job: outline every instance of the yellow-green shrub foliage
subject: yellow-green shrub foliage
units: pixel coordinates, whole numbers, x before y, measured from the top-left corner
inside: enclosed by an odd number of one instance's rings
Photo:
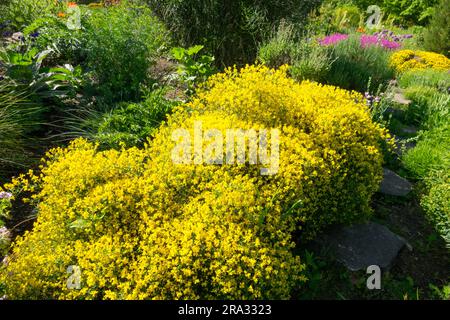
[[[401,50],[392,54],[390,60],[390,64],[396,71],[400,73],[413,69],[426,69],[430,68],[438,70],[450,70],[450,59],[441,54],[425,51]]]
[[[10,298],[117,299],[230,299],[289,298],[292,290],[306,280],[303,275],[304,266],[292,252],[293,244],[292,234],[300,225],[303,238],[312,237],[329,224],[350,222],[370,214],[368,201],[380,183],[382,157],[378,145],[381,138],[386,137],[384,131],[372,122],[361,96],[338,88],[307,82],[297,84],[286,76],[286,67],[276,71],[263,67],[249,66],[239,71],[232,69],[212,77],[193,101],[179,108],[159,130],[151,143],[143,149],[100,151],[84,140],[76,140],[68,148],[52,150],[39,176],[32,175],[15,180],[9,189],[34,189],[32,201],[37,202],[38,218],[33,230],[18,240],[0,276]],[[200,121],[204,130],[215,129],[225,135],[227,129],[260,129],[278,128],[280,137],[278,173],[262,176],[259,170],[265,165],[174,164],[171,154],[178,142],[172,139],[173,131],[184,127],[194,137],[194,125]],[[81,290],[68,290],[66,268],[75,264],[81,268]],[[195,148],[190,146],[190,159],[196,159]]]

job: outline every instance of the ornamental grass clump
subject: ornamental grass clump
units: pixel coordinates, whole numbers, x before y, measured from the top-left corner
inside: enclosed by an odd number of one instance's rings
[[[326,227],[338,223],[350,223],[370,216],[369,199],[378,188],[382,176],[380,142],[387,134],[371,118],[362,96],[345,90],[309,82],[298,83],[287,77],[287,67],[275,70],[260,66],[247,66],[241,70],[230,69],[211,78],[191,102],[179,107],[143,149],[132,148],[119,150],[99,151],[96,146],[81,139],[73,141],[68,148],[59,148],[49,152],[40,173],[20,177],[7,186],[8,191],[29,191],[38,213],[34,228],[16,241],[0,276],[9,298],[106,299],[288,299],[295,288],[299,289],[305,280],[304,265],[293,252],[294,244],[293,231],[300,231],[301,239],[311,239]],[[224,138],[230,129],[253,130],[277,129],[279,134],[279,155],[277,172],[271,175],[261,175],[262,164],[241,163],[211,164],[195,161],[199,155],[211,152],[207,133],[199,150],[196,141],[186,145],[186,164],[173,162],[173,154],[180,142],[173,134],[180,130],[197,139],[195,128],[200,122],[203,132],[220,133]],[[79,290],[68,289],[68,266],[76,266],[81,270]],[[223,150],[215,155],[225,157],[226,151],[223,144]],[[273,148],[274,142],[270,138],[268,144]]]

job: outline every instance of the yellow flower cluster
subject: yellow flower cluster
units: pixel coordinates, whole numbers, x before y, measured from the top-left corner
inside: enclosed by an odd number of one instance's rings
[[[396,71],[400,73],[413,69],[424,69],[431,68],[439,70],[450,70],[450,59],[441,54],[436,53],[432,52],[422,51],[405,50],[401,50],[392,54],[390,60],[390,64]]]
[[[198,93],[193,101],[179,108],[144,149],[133,148],[119,151],[98,151],[95,146],[81,139],[73,142],[68,148],[51,150],[39,176],[32,174],[15,180],[9,189],[34,189],[33,200],[37,203],[38,217],[33,230],[16,241],[8,263],[0,273],[9,298],[123,299],[288,299],[294,287],[306,280],[303,274],[304,266],[293,253],[293,231],[300,229],[302,237],[309,238],[329,225],[354,221],[370,214],[369,199],[380,183],[382,157],[378,144],[387,134],[372,121],[361,96],[338,88],[307,82],[299,84],[287,77],[285,68],[274,70],[259,66],[247,66],[241,70],[231,69],[212,77]],[[203,130],[213,129],[225,135],[227,129],[257,130],[275,128],[280,130],[279,155],[279,171],[273,175],[260,175],[262,164],[175,164],[172,159],[172,152],[177,144],[172,138],[173,131],[182,128],[194,135],[194,124],[202,122]],[[79,290],[67,288],[67,270],[71,264],[81,268],[81,286]],[[195,146],[190,146],[190,157],[195,158]]]

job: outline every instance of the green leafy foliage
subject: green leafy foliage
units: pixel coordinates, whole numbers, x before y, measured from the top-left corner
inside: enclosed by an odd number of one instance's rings
[[[351,1],[363,10],[365,10],[371,5],[376,5],[380,7],[384,16],[384,17],[397,24],[408,26],[413,24],[422,25],[426,25],[428,22],[432,14],[432,7],[436,4],[438,0],[366,0],[353,0]]]
[[[198,45],[187,49],[179,47],[173,48],[171,52],[173,57],[179,64],[177,71],[178,78],[187,85],[187,94],[192,94],[199,83],[206,81],[208,77],[214,73],[214,69],[212,65],[215,58],[207,55],[199,55],[200,51],[205,47]]]
[[[38,18],[23,29],[23,33],[26,39],[35,47],[42,51],[51,48],[54,52],[52,59],[53,64],[66,64],[79,65],[86,59],[86,53],[83,49],[85,45],[85,28],[91,11],[84,7],[79,7],[81,14],[80,20],[82,28],[78,30],[69,29],[67,23],[67,18],[61,18],[56,15],[51,15]]]
[[[77,90],[82,86],[83,82],[82,78],[83,74],[80,66],[74,67],[67,64],[62,67],[43,67],[43,62],[54,50],[49,49],[39,52],[36,47],[25,46],[21,51],[7,49],[0,52],[0,60],[3,64],[6,71],[6,76],[18,83],[28,86],[28,90],[39,98],[58,98],[70,96],[74,96]]]
[[[358,27],[360,27],[365,23],[364,18],[367,7],[362,9],[357,6],[350,1],[324,0],[318,8],[310,13],[308,20],[308,30],[316,34],[329,34],[338,32],[343,33],[347,33],[354,30]]]
[[[448,248],[450,248],[450,177],[449,160],[443,164],[447,164],[447,168],[432,172],[432,174],[427,177],[426,181],[429,191],[421,200],[421,205],[425,210],[427,217],[433,224],[446,243]],[[448,292],[446,294],[448,297]],[[448,147],[450,144],[447,144]]]
[[[400,0],[384,0],[382,7],[386,15],[390,15],[394,17],[396,22],[406,25],[416,24],[421,25],[425,25],[429,20],[431,16],[432,12],[432,7],[436,4],[437,0],[412,0],[408,1]]]
[[[425,179],[430,172],[438,170],[448,170],[450,167],[450,153],[448,152],[450,144],[450,124],[447,123],[447,125],[435,128],[435,129],[425,132],[421,137],[416,147],[407,152],[403,159],[405,167],[417,178]]]
[[[270,39],[262,44],[259,49],[258,52],[257,60],[270,67],[275,68],[279,67],[285,64],[292,64],[295,59],[297,58],[298,52],[296,43],[298,39],[294,25],[281,22],[277,30]]]
[[[65,134],[68,138],[81,136],[93,141],[98,142],[102,148],[119,148],[123,146],[129,147],[134,146],[143,146],[171,111],[178,103],[165,98],[165,89],[149,92],[142,102],[134,103],[130,103],[122,102],[112,108],[110,106],[106,111],[88,110],[84,110],[84,114],[76,118],[73,115],[66,120],[66,126],[71,130]]]
[[[410,86],[404,90],[404,94],[407,99],[411,100],[411,103],[406,111],[406,119],[412,123],[428,130],[445,124],[450,122],[450,96],[446,93],[442,93],[436,88],[425,86]]]
[[[290,73],[292,77],[299,81],[306,80],[321,81],[325,82],[327,74],[333,61],[330,53],[328,49],[320,46],[310,38],[300,38],[295,29],[294,25],[290,24],[282,23],[273,37],[259,48],[257,60],[262,63],[270,67],[277,68],[284,64],[291,64]]]
[[[9,20],[14,31],[20,30],[24,27],[30,25],[34,21],[45,16],[53,15],[59,12],[63,6],[63,1],[47,0],[10,0],[5,4],[0,6],[0,20],[2,23]]]
[[[440,0],[439,4],[434,8],[432,17],[429,26],[428,26],[424,35],[424,45],[427,50],[432,51],[446,55],[448,58],[450,55],[450,31],[449,27],[450,23],[450,0]]]
[[[30,156],[26,149],[28,142],[25,135],[36,128],[36,120],[41,111],[40,107],[29,101],[29,94],[26,90],[7,80],[7,79],[0,80],[0,175],[0,181],[11,173],[13,169],[21,168],[30,163]]]
[[[389,80],[393,78],[394,74],[389,65],[389,60],[390,52],[382,47],[373,45],[365,47],[361,46],[358,35],[351,35],[346,41],[342,41],[333,46],[329,46],[332,51],[332,56],[334,61],[327,76],[327,83],[336,85],[346,89],[355,90],[364,92],[370,79],[373,88],[386,87]]]
[[[148,70],[154,64],[159,52],[167,41],[168,35],[163,26],[148,8],[125,2],[123,4],[102,9],[94,9],[86,25],[86,41],[84,49],[86,53],[86,66],[91,72],[94,87],[107,101],[122,101],[138,99],[141,85],[151,85],[152,81],[149,76]]]
[[[446,93],[450,85],[450,81],[449,72],[442,70],[436,70],[431,68],[429,69],[425,69],[411,70],[404,73],[398,78],[398,83],[401,88],[405,88],[413,86],[426,86],[434,88],[438,90],[439,92]]]
[[[274,27],[283,19],[301,24],[305,21],[306,16],[310,10],[319,4],[319,0],[306,1],[300,0],[267,1],[247,0],[239,0],[235,1],[221,0],[206,1],[200,0],[145,0],[149,5],[164,22],[172,32],[181,46],[188,47],[197,44],[205,45],[208,52],[216,57],[218,66],[252,63],[256,56],[258,44],[264,40]]]
[[[316,44],[312,44],[302,40],[299,44],[299,53],[298,57],[294,62],[290,70],[290,72],[293,78],[299,81],[305,80],[309,80],[321,82],[326,82],[327,76],[330,71],[335,59],[333,57],[329,50]]]

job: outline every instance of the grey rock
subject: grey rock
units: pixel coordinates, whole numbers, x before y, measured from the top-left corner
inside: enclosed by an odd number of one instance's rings
[[[380,191],[382,194],[394,196],[406,196],[411,192],[412,188],[412,184],[407,180],[401,177],[394,172],[388,169],[383,168],[383,179],[380,186]]]
[[[401,129],[402,133],[406,134],[407,135],[413,135],[417,134],[418,130],[418,128],[413,126],[406,126]]]
[[[403,155],[416,146],[416,141],[412,141],[409,139],[402,139],[398,137],[396,137],[395,142],[395,151],[398,156],[402,156]]]
[[[411,100],[406,99],[402,93],[396,93],[393,98],[392,100],[397,103],[400,104],[405,105],[409,105],[411,102]]]
[[[405,245],[409,247],[406,241],[401,237],[391,232],[387,227],[373,222],[338,228],[323,236],[321,243],[331,250],[337,260],[344,264],[350,271],[366,270],[368,266],[376,265],[383,269],[389,269],[398,255],[400,251]]]
[[[14,42],[21,42],[23,40],[24,36],[25,35],[21,32],[16,32],[14,33],[13,33],[10,39]]]

